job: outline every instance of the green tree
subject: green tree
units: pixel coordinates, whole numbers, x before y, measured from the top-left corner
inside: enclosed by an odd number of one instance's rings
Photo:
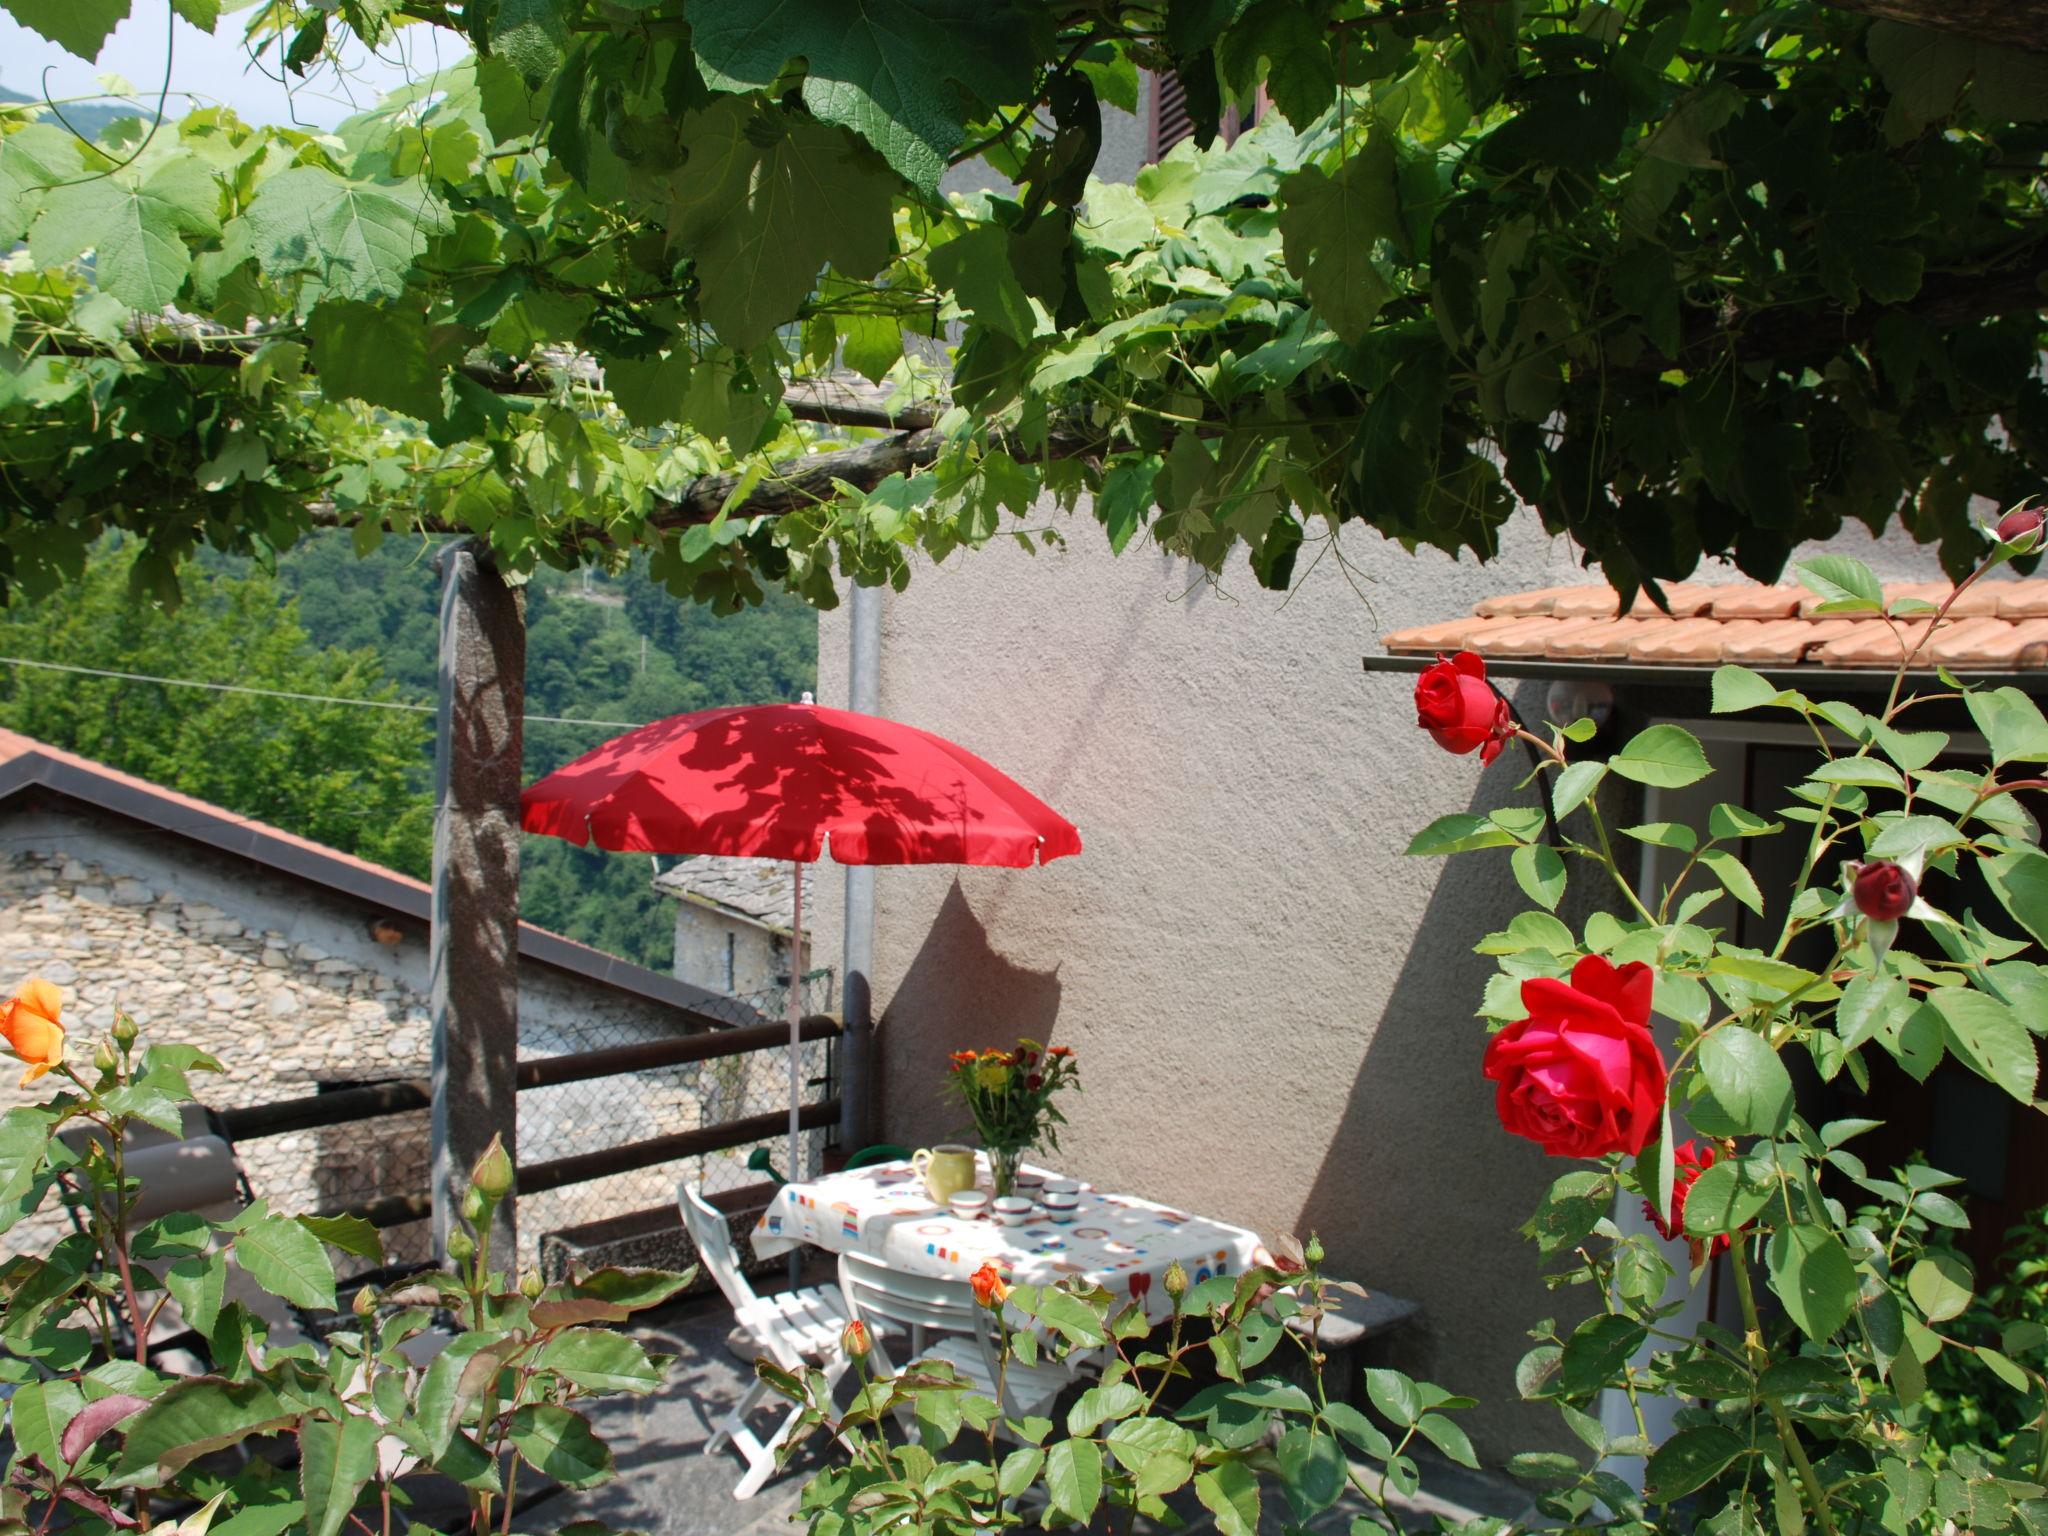
[[[79,581],[60,596],[0,611],[0,650],[7,658],[333,697],[352,702],[325,704],[73,673],[23,665],[0,666],[0,722],[33,737],[414,875],[425,875],[431,854],[432,812],[420,780],[431,751],[431,716],[377,705],[402,702],[374,650],[314,646],[292,602],[268,575],[219,573],[195,584],[190,600],[174,610],[132,598],[129,584],[138,549],[130,542],[96,555]]]

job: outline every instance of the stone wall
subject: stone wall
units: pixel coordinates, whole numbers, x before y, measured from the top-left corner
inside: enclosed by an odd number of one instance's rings
[[[88,1056],[121,1007],[143,1026],[143,1041],[188,1041],[219,1057],[227,1071],[193,1078],[209,1107],[229,1108],[311,1095],[325,1086],[426,1077],[431,1049],[424,925],[400,914],[382,914],[338,893],[132,824],[66,807],[14,811],[0,840],[0,989],[39,974],[61,987],[74,1058]],[[529,1165],[775,1108],[785,1092],[781,1059],[766,1056],[532,1090],[520,1096],[519,1159]],[[255,1191],[284,1212],[334,1208],[427,1187],[427,1116],[421,1112],[240,1143],[236,1153]],[[527,960],[521,966],[521,1056],[542,1057],[669,1037],[699,1023],[658,1000]],[[662,1165],[522,1200],[520,1245],[530,1259],[544,1231],[670,1204],[678,1177],[704,1177],[716,1188],[749,1181],[739,1154]],[[0,1239],[0,1249],[19,1252],[61,1234],[66,1218],[51,1208]],[[386,1233],[392,1257],[425,1257],[424,1222]],[[49,1081],[19,1090],[14,1073],[0,1072],[0,1108],[49,1095]],[[805,1076],[823,1076],[822,1048],[814,1045]]]

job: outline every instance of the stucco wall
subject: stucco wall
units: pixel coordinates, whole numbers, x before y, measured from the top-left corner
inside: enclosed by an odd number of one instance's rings
[[[680,980],[716,992],[751,998],[785,986],[789,968],[784,940],[768,928],[729,915],[700,902],[676,898],[673,949],[673,974]]]
[[[1498,1131],[1478,1065],[1485,1032],[1472,1013],[1491,966],[1469,947],[1524,905],[1499,859],[1404,860],[1399,849],[1434,816],[1511,800],[1521,765],[1447,757],[1414,727],[1410,679],[1360,671],[1380,632],[1454,615],[1487,593],[1586,579],[1567,546],[1520,522],[1490,566],[1347,535],[1351,581],[1326,560],[1290,598],[1262,592],[1241,571],[1215,591],[1184,563],[1141,551],[1115,559],[1083,515],[1066,550],[1029,556],[1002,544],[918,574],[885,608],[880,709],[978,750],[1077,822],[1087,852],[1033,871],[883,869],[877,877],[877,1081],[885,1137],[916,1146],[958,1126],[937,1088],[946,1051],[1028,1033],[1074,1046],[1084,1082],[1058,1160],[1074,1173],[1270,1232],[1321,1233],[1335,1272],[1426,1303],[1428,1328],[1403,1349],[1403,1364],[1483,1400],[1472,1427],[1493,1456],[1557,1436],[1555,1414],[1515,1403],[1511,1374],[1533,1320],[1573,1308],[1540,1287],[1533,1248],[1513,1232],[1561,1167]],[[824,617],[819,680],[827,703],[846,698],[844,610]],[[837,954],[840,885],[822,881],[820,955]],[[1884,549],[1886,575],[1933,575],[1931,555]],[[1524,715],[1541,717],[1540,684],[1517,691]],[[1843,547],[1874,553],[1860,533]]]

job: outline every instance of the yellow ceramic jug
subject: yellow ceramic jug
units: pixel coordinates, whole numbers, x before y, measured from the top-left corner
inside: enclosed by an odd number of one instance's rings
[[[958,1144],[942,1144],[934,1148],[916,1150],[911,1159],[913,1168],[921,1177],[933,1201],[943,1206],[952,1194],[975,1187],[976,1177],[975,1155],[970,1147]]]

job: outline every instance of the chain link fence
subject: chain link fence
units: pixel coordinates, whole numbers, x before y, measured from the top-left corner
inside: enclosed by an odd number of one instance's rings
[[[518,1095],[518,1161],[523,1168],[764,1115],[785,1115],[790,1100],[787,1047],[525,1090]],[[429,1188],[429,1116],[426,1110],[409,1110],[292,1133],[243,1140],[236,1149],[252,1193],[286,1212],[361,1208],[387,1198],[417,1195]],[[677,1181],[694,1178],[716,1193],[765,1181],[764,1161],[779,1175],[807,1177],[819,1170],[829,1132],[820,1128],[801,1133],[798,1170],[789,1170],[786,1131],[740,1147],[607,1176],[518,1199],[520,1264],[533,1264],[546,1234],[654,1211],[673,1212]],[[614,1021],[552,1028],[545,1042],[524,1041],[522,1059],[581,1054],[648,1041],[647,1031]],[[834,1040],[818,1038],[799,1047],[799,1085],[803,1104],[822,1102],[836,1092]],[[707,1006],[733,1027],[774,1025],[786,1018],[787,989],[779,987]],[[387,1264],[424,1264],[433,1258],[430,1222],[416,1219],[382,1229]],[[802,1012],[829,1014],[837,1003],[834,972],[821,968],[803,977]],[[344,1270],[367,1271],[371,1263],[342,1256]],[[322,1087],[362,1088],[361,1080]]]

